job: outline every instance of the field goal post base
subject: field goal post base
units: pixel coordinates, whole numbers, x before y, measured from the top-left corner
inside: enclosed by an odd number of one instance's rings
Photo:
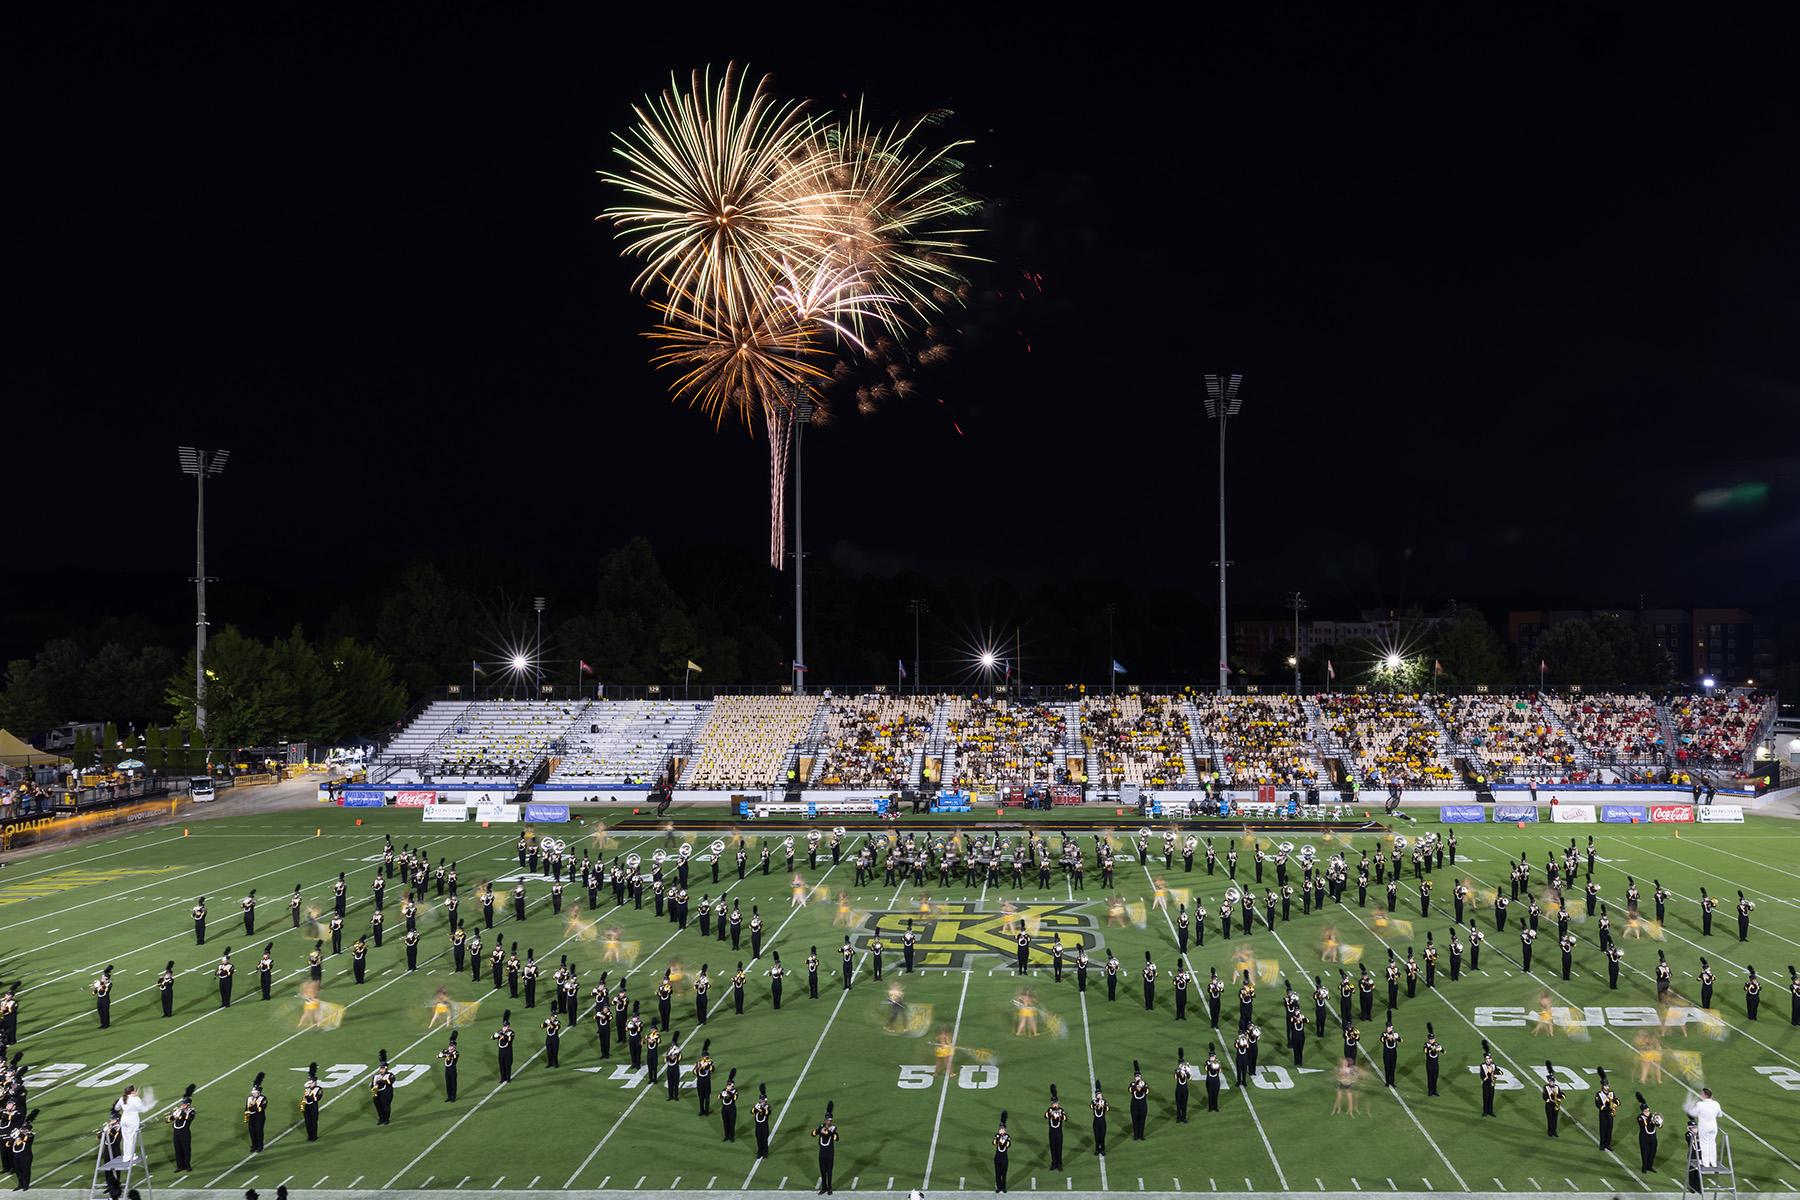
[[[1698,1177],[1700,1184],[1698,1195],[1704,1200],[1715,1200],[1720,1197],[1739,1200],[1729,1136],[1724,1130],[1718,1133],[1718,1160],[1711,1168],[1700,1165],[1698,1146],[1690,1146],[1688,1152],[1688,1179]],[[1692,1191],[1684,1190],[1683,1196],[1694,1195]]]
[[[122,1175],[118,1193],[122,1198],[133,1188],[139,1188],[143,1200],[153,1200],[152,1178],[144,1145],[141,1139],[132,1158],[106,1159],[104,1142],[97,1147],[95,1168],[90,1186],[90,1200],[110,1200],[111,1195],[103,1176],[110,1170]]]

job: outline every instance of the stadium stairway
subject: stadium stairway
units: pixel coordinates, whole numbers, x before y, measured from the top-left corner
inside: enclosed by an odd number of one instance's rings
[[[1187,756],[1193,762],[1196,773],[1194,784],[1198,786],[1200,772],[1204,771],[1222,779],[1225,768],[1223,751],[1215,746],[1211,733],[1206,730],[1199,713],[1190,700],[1184,698],[1181,702],[1181,710],[1187,721],[1189,730]]]
[[[1585,743],[1575,735],[1552,705],[1541,701],[1536,708],[1549,726],[1559,732],[1574,749],[1575,755],[1574,767],[1591,775],[1597,771],[1598,765],[1597,757]]]

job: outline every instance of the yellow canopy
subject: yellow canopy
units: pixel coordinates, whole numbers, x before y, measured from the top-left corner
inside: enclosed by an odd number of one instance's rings
[[[4,729],[0,729],[0,765],[15,767],[60,765],[69,763],[70,759],[48,752],[38,750]]]

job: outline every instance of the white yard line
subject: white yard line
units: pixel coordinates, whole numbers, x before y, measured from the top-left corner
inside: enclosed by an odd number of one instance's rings
[[[920,1190],[928,1192],[935,1159],[935,1152],[941,1128],[943,1114],[952,1082],[952,1071],[947,1063],[946,1070],[936,1115]],[[960,1032],[960,1023],[973,971],[964,974],[957,1010],[952,1029],[952,1047],[956,1045]]]
[[[1084,1045],[1086,1049],[1088,1073],[1087,1078],[1090,1083],[1097,1078],[1091,1043],[1088,1011],[1085,998],[1085,991],[1079,991],[1078,995],[1080,1000],[1083,1024]],[[1105,1156],[1098,1156],[1102,1188],[1103,1191],[1109,1189]],[[1088,1085],[1084,1084],[1081,1094],[1086,1094]]]
[[[830,1015],[781,1108],[770,1125],[770,1136],[772,1140],[793,1104],[808,1073],[827,1037],[849,994],[849,989],[842,989]],[[754,1160],[741,1188],[747,1191],[763,1159]],[[889,909],[896,903],[907,883],[904,878],[890,899]],[[866,958],[869,952],[865,949],[862,955]],[[786,1182],[785,1176],[782,1185]]]
[[[1239,1093],[1245,1102],[1246,1107],[1277,1176],[1282,1191],[1288,1190],[1287,1179],[1247,1088],[1239,1088]],[[1162,909],[1172,937],[1178,937],[1172,916],[1164,905]],[[1189,957],[1184,953],[1179,956],[1191,977],[1198,978]],[[1147,864],[1139,863],[1154,891],[1154,881],[1150,875]]]

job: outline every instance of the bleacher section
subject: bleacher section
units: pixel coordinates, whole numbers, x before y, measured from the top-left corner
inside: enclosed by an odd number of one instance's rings
[[[1349,759],[1364,785],[1399,785],[1405,788],[1450,785],[1456,777],[1448,762],[1440,727],[1420,705],[1418,696],[1409,696],[1337,693],[1320,697],[1320,708],[1332,746]]]
[[[610,701],[593,703],[586,711],[585,720],[566,736],[566,747],[547,780],[552,784],[646,787],[658,782],[674,755],[687,752],[712,706],[710,702],[668,701]]]
[[[1647,763],[1661,759],[1666,749],[1657,705],[1649,696],[1641,694],[1596,694],[1546,697],[1545,704],[1557,715],[1572,737],[1598,762],[1617,764]]]
[[[585,702],[521,701],[485,702],[464,706],[433,740],[421,746],[409,727],[377,759],[371,770],[372,780],[397,785],[474,784],[516,789],[524,785],[552,750],[560,749],[564,738],[589,707]],[[422,719],[435,719],[436,704]]]
[[[1191,751],[1189,721],[1176,697],[1126,694],[1083,697],[1079,715],[1082,733],[1096,764],[1095,781],[1110,790],[1124,783],[1150,787],[1197,787],[1199,782]]]
[[[894,791],[922,784],[982,792],[1070,782],[1109,791],[1124,783],[1173,790],[1194,789],[1217,772],[1227,787],[1334,788],[1343,767],[1365,787],[1459,786],[1462,763],[1491,780],[1563,784],[1617,780],[1649,782],[1692,767],[1713,774],[1742,767],[1773,715],[1769,697],[1739,693],[1654,700],[1643,694],[1437,694],[1215,695],[1190,691],[1171,696],[1133,693],[1040,701],[944,694],[730,695],[708,702],[668,700],[438,702],[425,707],[371,763],[370,782],[397,787],[521,788],[546,769],[549,784],[567,788],[651,787],[680,760],[679,790],[762,790],[790,786]]]
[[[695,756],[684,771],[678,786],[696,790],[765,789],[786,785],[789,766],[797,745],[804,739],[822,702],[819,696],[764,696],[738,695],[718,698],[698,736]]]
[[[1465,754],[1489,779],[1536,780],[1558,783],[1585,783],[1589,773],[1578,762],[1584,756],[1555,717],[1536,696],[1492,695],[1433,695],[1429,703],[1449,737],[1453,753]]]
[[[1237,787],[1270,785],[1289,789],[1324,783],[1327,774],[1317,752],[1311,718],[1302,702],[1293,696],[1232,696],[1200,695],[1189,698],[1189,707],[1193,718],[1195,743],[1222,774],[1227,785]]]
[[[826,787],[899,789],[917,784],[927,737],[942,701],[938,696],[872,694],[852,697],[834,697],[827,701],[826,727],[821,754],[811,770],[810,786]]]
[[[946,769],[950,774],[949,785],[959,789],[983,789],[1059,783],[1067,780],[1067,766],[1060,756],[1068,717],[1065,705],[1050,703],[1013,704],[1004,699],[985,699],[956,696],[948,699]]]

